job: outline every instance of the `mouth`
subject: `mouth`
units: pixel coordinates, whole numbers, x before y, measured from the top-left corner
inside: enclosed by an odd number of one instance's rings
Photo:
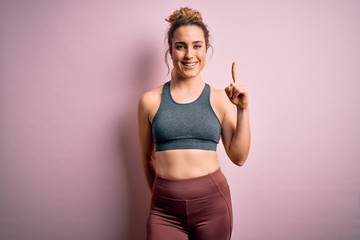
[[[182,62],[183,65],[187,68],[191,68],[195,66],[198,62]]]

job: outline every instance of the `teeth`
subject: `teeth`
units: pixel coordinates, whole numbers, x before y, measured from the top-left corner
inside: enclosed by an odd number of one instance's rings
[[[184,63],[185,66],[193,66],[197,63]]]

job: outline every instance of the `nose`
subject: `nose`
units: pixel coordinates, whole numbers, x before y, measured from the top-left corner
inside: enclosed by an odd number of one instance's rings
[[[185,58],[188,59],[192,59],[194,54],[194,53],[193,49],[189,48],[188,47],[185,54]]]

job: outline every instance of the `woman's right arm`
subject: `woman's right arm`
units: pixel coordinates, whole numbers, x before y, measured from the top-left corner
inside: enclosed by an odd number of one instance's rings
[[[141,157],[143,168],[148,185],[151,191],[155,177],[155,155],[154,146],[151,126],[150,117],[151,108],[153,100],[152,94],[149,92],[143,95],[140,99],[138,106],[138,131],[141,151]]]

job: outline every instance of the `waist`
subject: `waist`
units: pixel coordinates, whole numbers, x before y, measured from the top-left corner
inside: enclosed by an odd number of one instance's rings
[[[217,170],[220,166],[218,161],[216,152],[212,151],[198,150],[191,150],[172,150],[157,152],[155,156],[156,162],[156,171],[157,175],[167,178],[174,179],[185,179],[192,178],[204,175]]]

